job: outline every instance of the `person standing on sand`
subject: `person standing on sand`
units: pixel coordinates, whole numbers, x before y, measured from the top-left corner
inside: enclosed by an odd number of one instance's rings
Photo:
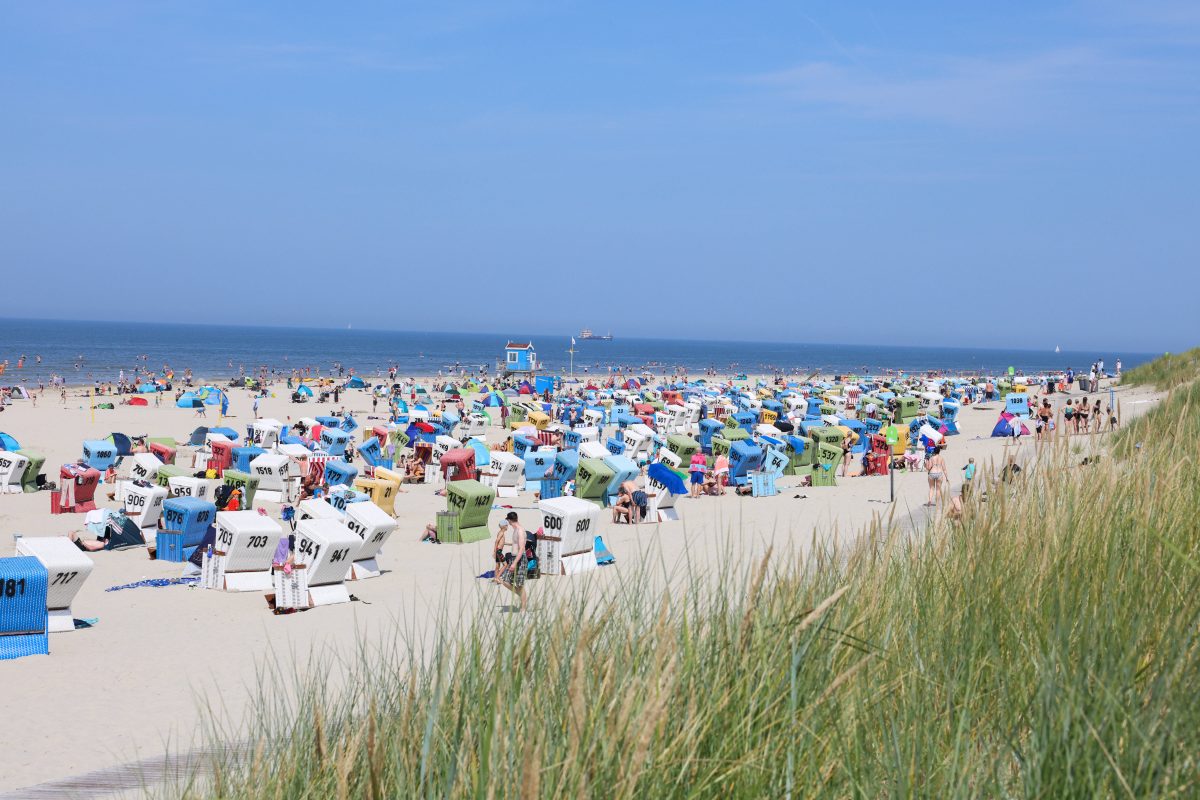
[[[928,501],[925,505],[931,507],[936,505],[937,501],[941,498],[943,483],[946,478],[946,465],[942,455],[943,445],[936,445],[931,456],[928,460],[926,465],[929,486]]]
[[[691,497],[698,497],[704,483],[705,473],[707,469],[707,460],[702,452],[698,451],[692,455],[689,463],[690,485],[689,492]]]
[[[509,564],[516,560],[511,548],[509,521],[503,518],[499,524],[499,528],[494,539],[494,560],[495,564],[493,582],[498,584],[502,583]]]
[[[514,559],[504,574],[501,584],[520,598],[520,611],[526,611],[527,605],[527,593],[525,587],[528,563],[526,553],[526,533],[519,522],[518,515],[514,510],[505,515],[510,528]]]
[[[1036,440],[1050,439],[1050,423],[1053,413],[1050,401],[1049,399],[1043,399],[1041,408],[1037,409],[1036,432]]]

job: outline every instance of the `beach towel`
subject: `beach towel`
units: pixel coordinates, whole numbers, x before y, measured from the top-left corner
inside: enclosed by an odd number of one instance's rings
[[[608,549],[603,541],[602,536],[598,535],[594,539],[594,551],[597,564],[602,566],[607,565],[611,565],[615,563],[615,558]]]

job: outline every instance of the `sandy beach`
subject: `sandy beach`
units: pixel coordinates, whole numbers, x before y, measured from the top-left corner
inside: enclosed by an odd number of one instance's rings
[[[95,569],[72,606],[76,617],[99,619],[93,628],[51,635],[51,655],[0,662],[0,714],[11,723],[0,732],[0,790],[24,787],[197,745],[209,714],[235,727],[248,707],[266,662],[300,674],[311,662],[353,657],[360,646],[431,636],[439,619],[453,625],[481,615],[511,612],[513,596],[476,575],[491,568],[490,543],[430,545],[417,541],[421,530],[446,505],[433,486],[408,486],[395,504],[399,526],[380,560],[384,575],[348,585],[359,601],[286,616],[272,616],[261,593],[223,593],[182,586],[104,591],[142,579],[179,576],[181,565],[148,559],[145,549],[92,553]],[[559,593],[601,587],[650,562],[648,591],[657,591],[688,573],[719,568],[732,543],[746,561],[774,546],[776,554],[804,554],[815,540],[845,545],[880,517],[894,531],[906,531],[925,518],[926,474],[900,472],[895,477],[896,504],[888,506],[888,477],[840,478],[838,487],[795,489],[797,478],[784,478],[778,496],[680,498],[681,522],[616,526],[603,511],[600,532],[618,563],[577,577],[548,577],[530,583],[530,625]],[[36,402],[18,400],[0,415],[0,430],[17,437],[23,448],[46,454],[46,477],[57,481],[58,465],[79,458],[83,439],[103,438],[113,431],[185,439],[197,425],[217,425],[215,408],[202,420],[163,397],[163,405],[90,411],[87,398],[74,389],[65,405],[50,391]],[[989,403],[985,409],[968,405],[959,415],[961,434],[950,438],[946,456],[952,491],[957,492],[963,467],[972,456],[981,466],[1001,463],[1011,451],[1008,440],[989,437],[1001,404]],[[0,496],[0,550],[12,553],[13,536],[57,536],[83,529],[83,515],[50,515],[50,492]],[[285,421],[328,411],[327,405],[292,405],[281,386],[261,402],[260,415]],[[1149,409],[1158,395],[1148,390],[1116,389],[1125,421]],[[251,418],[249,393],[232,389],[229,425],[242,431]],[[372,402],[367,392],[347,391],[339,403],[367,424]],[[516,509],[529,528],[538,526],[533,495],[522,492],[518,498],[497,500]],[[1020,462],[1034,457],[1036,446],[1031,435],[1013,449]],[[489,443],[504,438],[500,427],[488,430]],[[278,520],[278,504],[257,503]],[[504,511],[494,509],[489,521],[493,530]],[[1086,446],[1101,436],[1078,436]],[[117,507],[104,497],[101,507]]]

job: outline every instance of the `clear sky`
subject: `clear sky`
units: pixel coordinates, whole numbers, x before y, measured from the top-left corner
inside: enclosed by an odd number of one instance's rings
[[[1200,343],[1200,2],[662,2],[317,3],[313,2],[0,2],[0,315],[105,318],[564,333],[586,326],[623,335],[804,341],[1164,350]]]

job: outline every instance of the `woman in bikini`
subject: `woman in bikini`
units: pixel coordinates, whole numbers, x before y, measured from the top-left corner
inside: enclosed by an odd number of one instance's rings
[[[1042,405],[1038,410],[1037,439],[1049,439],[1051,427],[1052,409],[1051,404],[1049,399],[1043,399]]]
[[[928,474],[928,480],[929,490],[927,506],[935,506],[941,496],[943,483],[946,477],[946,465],[942,455],[943,445],[936,445],[932,455],[927,462],[926,466]]]

